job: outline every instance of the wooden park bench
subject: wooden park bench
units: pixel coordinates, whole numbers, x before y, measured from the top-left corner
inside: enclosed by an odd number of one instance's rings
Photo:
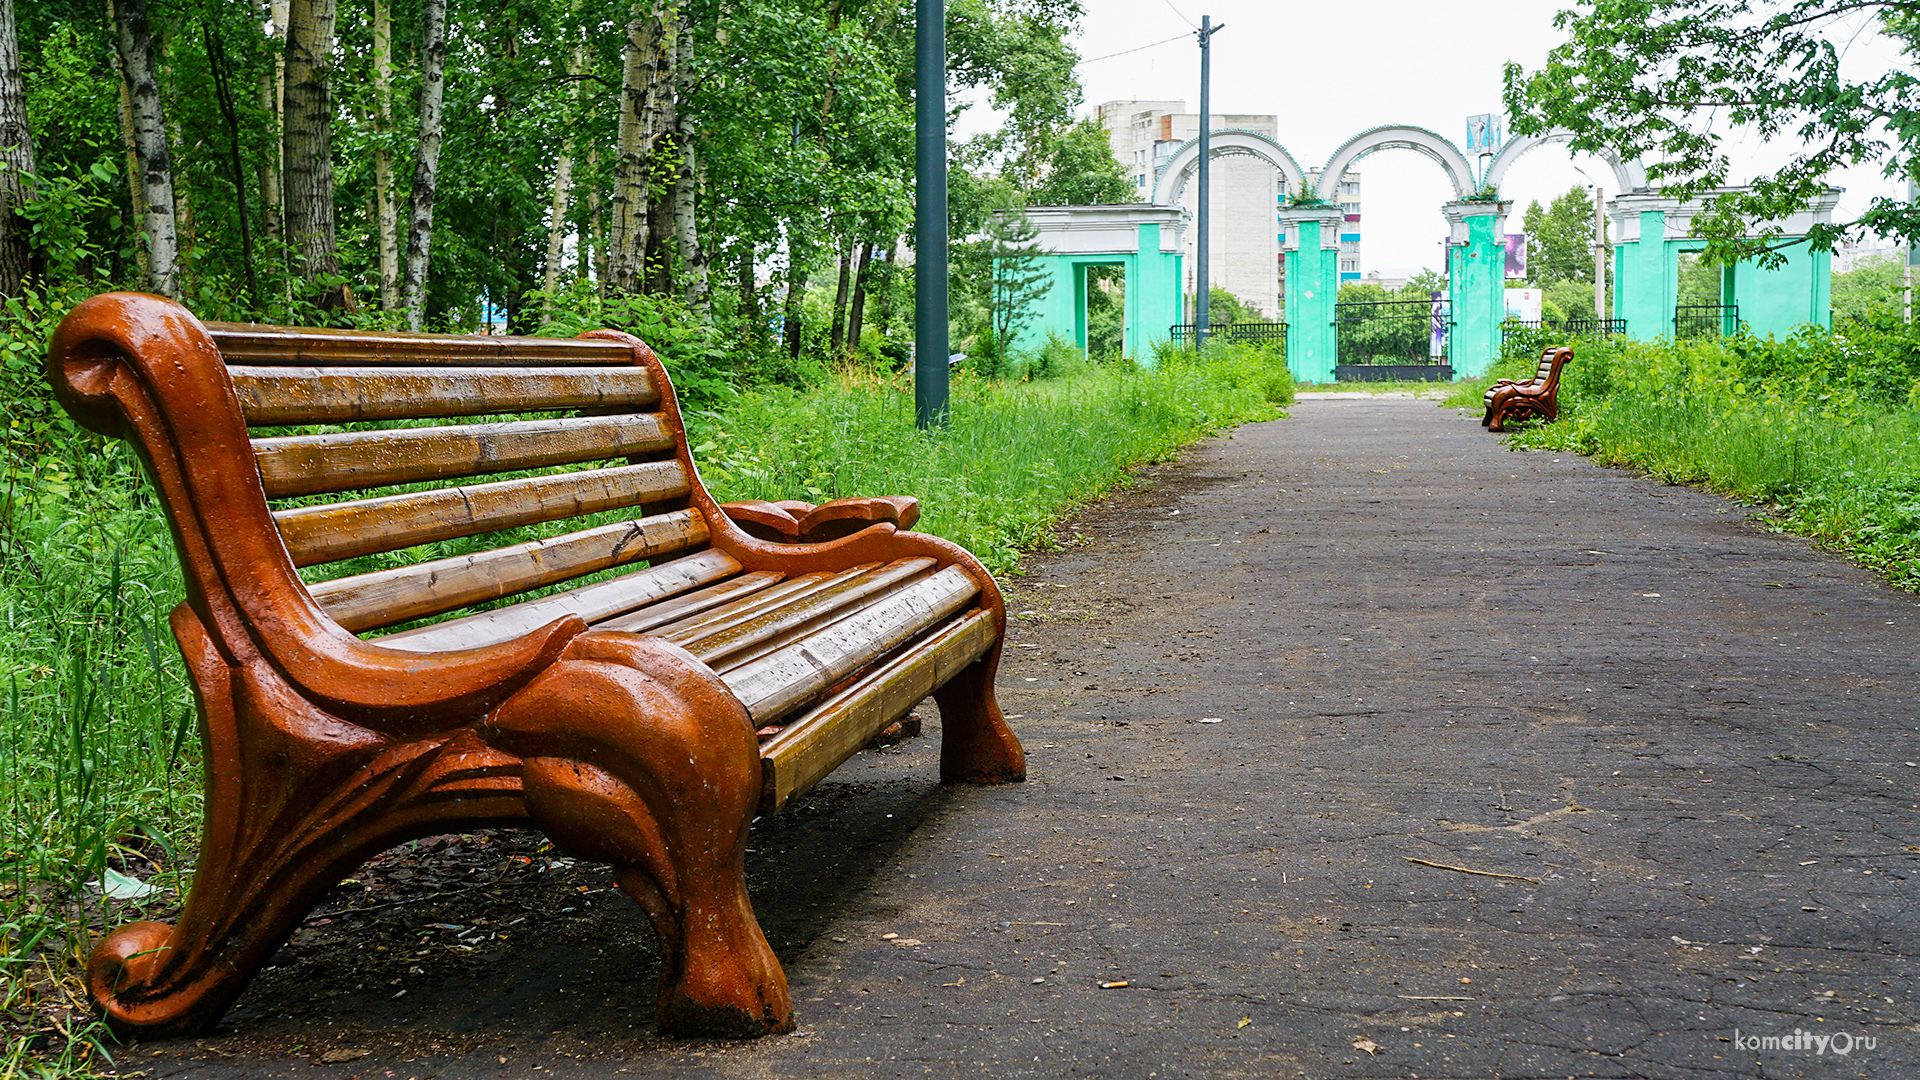
[[[1551,421],[1557,417],[1557,391],[1563,366],[1572,359],[1572,349],[1564,347],[1550,347],[1544,351],[1533,378],[1522,383],[1502,378],[1486,391],[1483,400],[1486,408],[1481,425],[1494,432],[1503,431],[1505,422],[1536,418]]]
[[[755,919],[742,877],[748,824],[803,792],[929,694],[940,704],[942,780],[991,784],[1024,778],[1024,756],[992,693],[1006,615],[993,578],[961,547],[906,530],[918,515],[912,498],[719,506],[698,478],[666,370],[641,340],[608,330],[570,340],[365,333],[209,324],[161,297],[107,293],[76,307],[53,338],[47,375],[60,402],[87,428],[130,440],[144,459],[175,536],[187,594],[170,618],[198,697],[205,756],[205,831],[192,887],[176,924],[134,922],[102,940],[91,955],[89,990],[115,1030],[151,1037],[210,1028],[317,901],[370,855],[413,838],[477,827],[532,823],[570,854],[613,864],[616,881],[645,909],[663,945],[658,1025],[670,1034],[744,1036],[793,1026],[785,977]]]

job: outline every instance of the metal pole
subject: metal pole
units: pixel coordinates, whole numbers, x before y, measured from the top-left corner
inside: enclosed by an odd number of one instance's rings
[[[947,423],[949,392],[948,206],[946,140],[944,0],[916,0],[916,229],[915,378],[916,424],[921,428]]]
[[[1605,304],[1607,256],[1604,210],[1604,192],[1602,187],[1596,184],[1594,188],[1595,209],[1594,216],[1594,248],[1595,304],[1596,318],[1603,321],[1610,317]]]
[[[1203,16],[1198,35],[1201,53],[1200,110],[1199,124],[1197,250],[1196,255],[1196,301],[1194,325],[1194,339],[1196,352],[1204,345],[1209,327],[1210,193],[1210,38],[1225,24],[1213,25],[1209,16]]]

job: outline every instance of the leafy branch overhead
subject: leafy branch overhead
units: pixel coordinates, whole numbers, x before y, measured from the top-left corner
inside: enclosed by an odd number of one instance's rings
[[[1582,0],[1579,7],[1558,13],[1554,25],[1571,35],[1536,72],[1509,62],[1505,69],[1505,99],[1514,134],[1539,135],[1560,127],[1574,132],[1573,149],[1643,160],[1650,180],[1669,196],[1703,199],[1707,212],[1694,219],[1694,233],[1708,241],[1705,258],[1724,263],[1752,257],[1777,263],[1783,219],[1827,195],[1831,176],[1845,167],[1878,166],[1887,177],[1920,179],[1920,83],[1912,68],[1920,53],[1920,4],[1910,0]],[[1920,237],[1920,212],[1911,200],[1881,196],[1855,219],[1817,226],[1806,234],[1816,248],[1871,234],[1912,241]],[[1752,179],[1735,174],[1728,142],[1745,134],[1773,147],[1792,147],[1787,163]],[[1879,46],[1893,47],[1905,62],[1879,67],[1859,60]]]

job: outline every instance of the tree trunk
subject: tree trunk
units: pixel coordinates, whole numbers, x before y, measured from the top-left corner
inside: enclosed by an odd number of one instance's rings
[[[37,172],[26,104],[24,77],[19,51],[13,0],[0,0],[0,298],[15,297],[29,272],[31,258],[30,225],[20,210],[32,197],[29,177]]]
[[[853,245],[848,245],[840,249],[838,282],[830,333],[831,356],[838,358],[842,353],[845,342],[846,318],[852,273]]]
[[[330,84],[336,0],[291,0],[285,52],[286,71],[283,146],[286,225],[296,273],[309,283],[313,301],[325,310],[349,306],[352,298],[342,285],[323,292],[315,280],[338,275],[331,139],[332,103]]]
[[[118,0],[116,15],[117,49],[131,106],[131,135],[138,166],[139,198],[134,208],[140,221],[147,254],[146,288],[167,297],[178,297],[178,247],[175,229],[173,186],[164,115],[145,0]]]
[[[221,37],[215,32],[213,21],[209,19],[202,22],[210,72],[215,88],[217,102],[226,125],[229,138],[229,157],[235,194],[241,246],[241,260],[251,303],[256,308],[262,306],[256,271],[241,142],[241,130],[231,83],[231,66]]]
[[[572,183],[573,161],[573,141],[570,137],[565,143],[556,161],[550,226],[543,282],[543,290],[551,297],[557,287],[563,258]],[[582,27],[581,38],[569,55],[568,74],[572,81],[570,96],[573,112],[577,114],[580,95],[580,77],[588,58],[586,30]],[[579,254],[581,268],[586,266],[587,250],[583,247]]]
[[[651,181],[654,148],[662,130],[662,111],[670,105],[674,15],[670,13],[667,0],[634,0],[624,52],[611,237],[609,242],[607,290],[612,293],[638,293],[646,286],[653,195]]]
[[[866,283],[874,246],[870,241],[861,245],[861,251],[854,277],[854,284],[848,320],[846,344],[849,351],[857,351],[860,346],[866,297]]]
[[[705,187],[707,173],[704,164],[695,160],[695,147],[690,131],[682,131],[690,169],[676,205],[676,220],[682,264],[686,272],[685,301],[691,313],[703,324],[710,321],[710,254],[700,241],[697,213],[697,193]]]
[[[289,0],[272,0],[268,28],[270,40],[283,43],[276,51],[274,74],[261,74],[258,92],[258,105],[262,113],[271,118],[272,151],[262,156],[259,180],[262,204],[262,234],[278,244],[285,241],[282,199],[283,144],[281,135],[284,115],[285,56],[284,41],[289,13]]]
[[[808,275],[804,264],[790,248],[789,257],[788,288],[783,327],[783,344],[790,358],[797,361],[802,353],[804,328],[803,307]]]
[[[410,329],[423,330],[438,167],[443,132],[442,109],[444,90],[446,0],[423,0],[422,65],[419,144],[410,200],[408,238],[403,301]]]
[[[604,291],[608,275],[608,242],[601,187],[599,183],[599,149],[597,145],[589,145],[587,168],[590,179],[587,196],[586,247],[591,253],[590,261],[583,253],[583,274],[590,264],[593,279]]]
[[[738,310],[742,343],[755,347],[761,340],[761,316],[755,277],[755,249],[749,244],[743,250],[736,269],[736,280],[739,297]]]
[[[397,309],[399,294],[398,237],[397,208],[394,193],[391,139],[393,127],[392,98],[391,0],[374,0],[372,25],[376,144],[374,154],[374,178],[381,307],[386,310]]]

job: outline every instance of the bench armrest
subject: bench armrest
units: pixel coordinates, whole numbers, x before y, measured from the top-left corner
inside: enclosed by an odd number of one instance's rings
[[[879,522],[890,522],[901,530],[909,530],[919,517],[918,500],[910,495],[872,498],[845,498],[819,506],[799,501],[770,502],[755,500],[723,504],[720,508],[741,529],[757,539],[788,543],[822,543],[848,536]]]

